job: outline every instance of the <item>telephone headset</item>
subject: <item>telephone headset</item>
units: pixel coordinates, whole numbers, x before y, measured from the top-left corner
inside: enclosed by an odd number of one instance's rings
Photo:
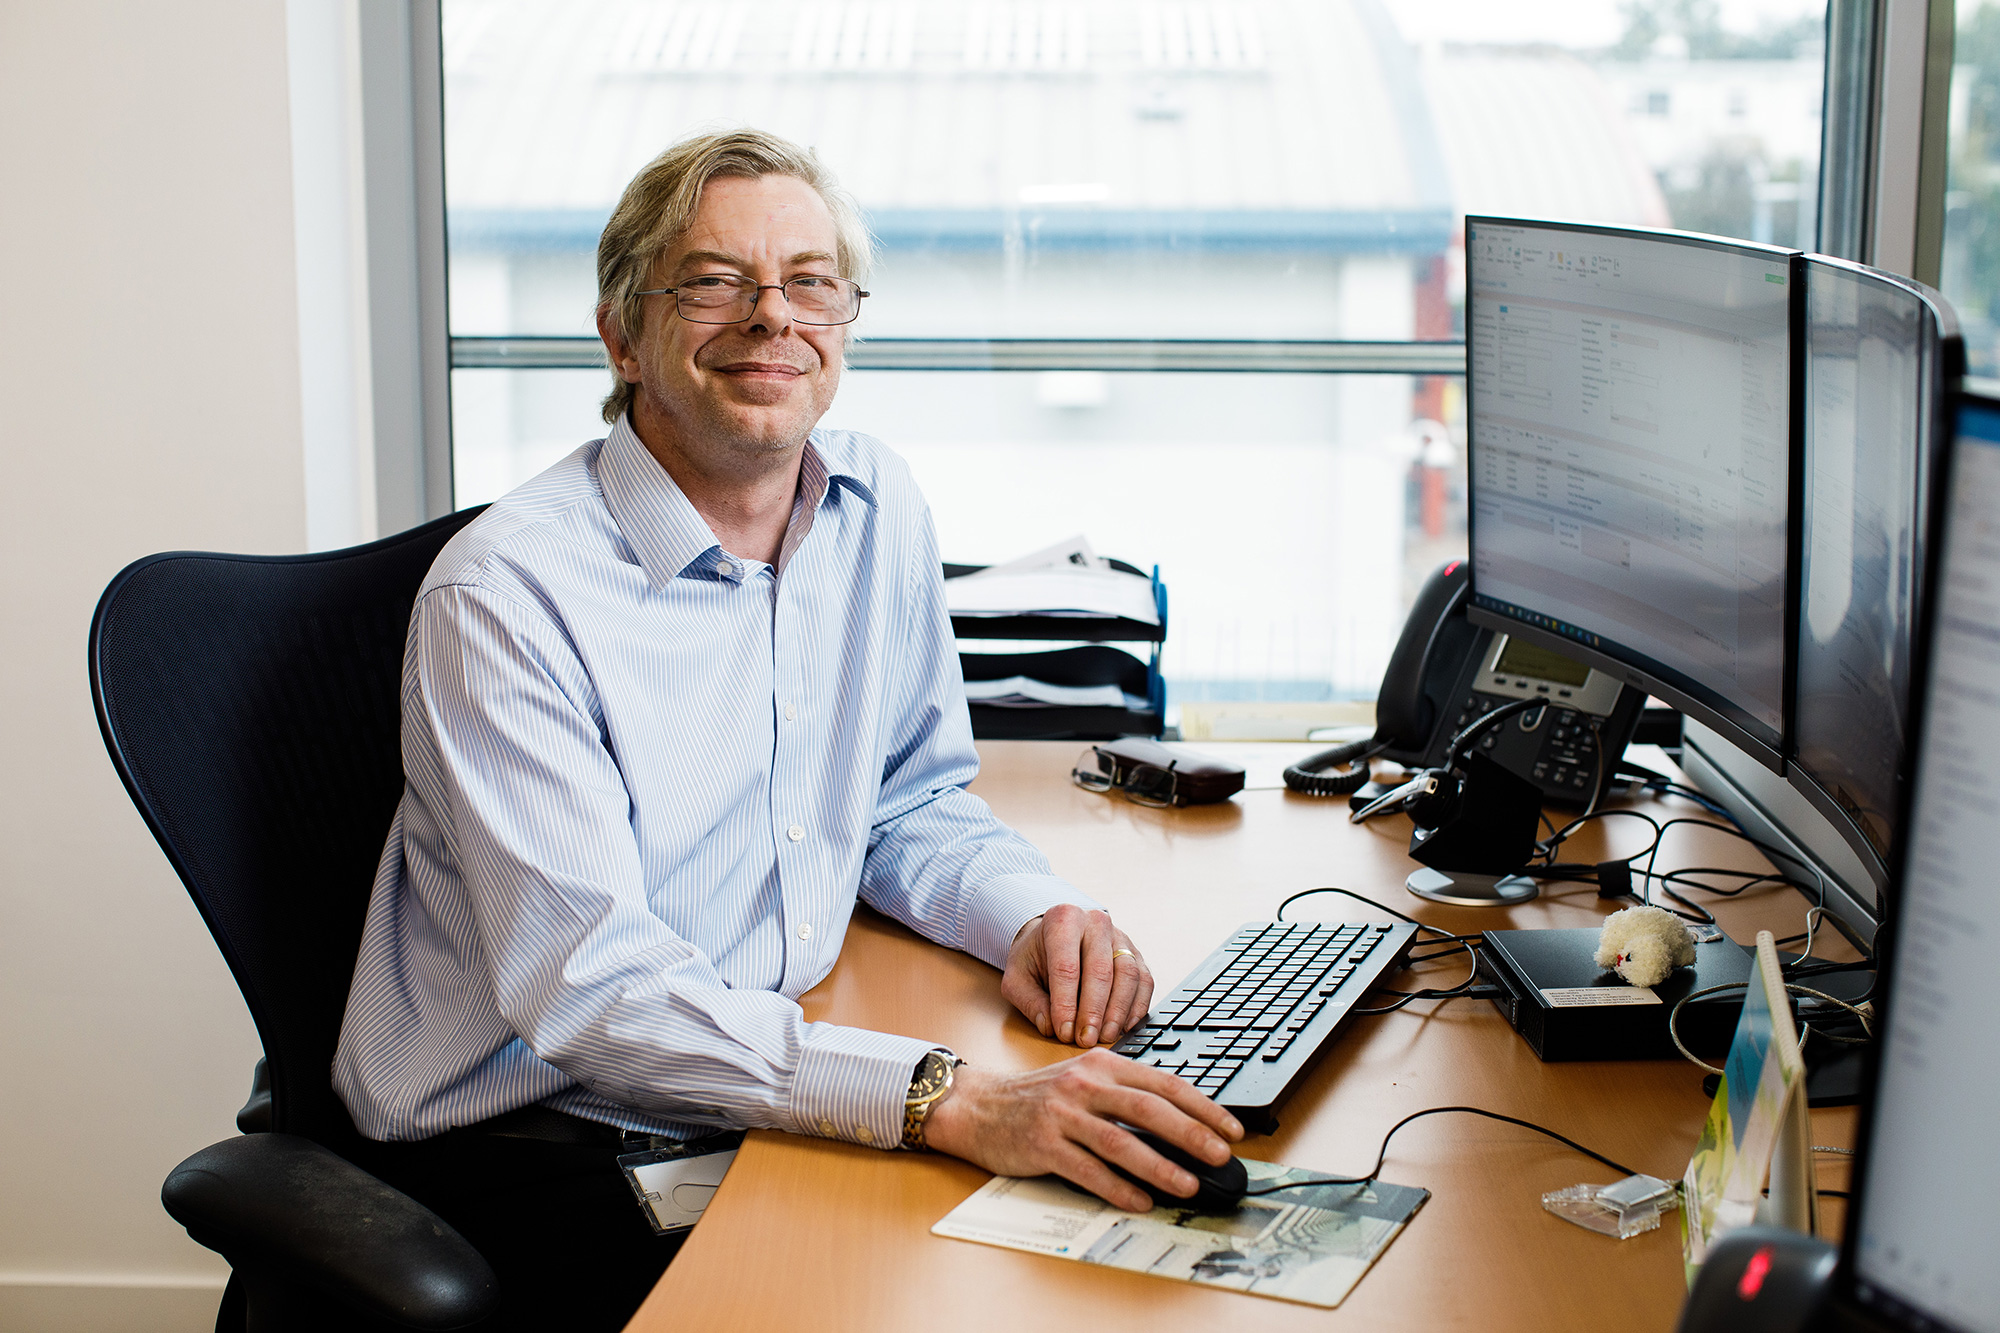
[[[1284,771],[1287,788],[1313,796],[1349,795],[1355,823],[1379,813],[1408,812],[1420,827],[1435,827],[1458,812],[1470,760],[1479,755],[1536,786],[1543,800],[1564,805],[1592,806],[1604,789],[1637,724],[1644,695],[1610,676],[1561,655],[1472,624],[1465,615],[1471,568],[1456,559],[1439,567],[1424,582],[1388,664],[1378,696],[1375,734],[1308,757]],[[1418,771],[1393,789],[1371,784],[1370,761],[1379,757]]]

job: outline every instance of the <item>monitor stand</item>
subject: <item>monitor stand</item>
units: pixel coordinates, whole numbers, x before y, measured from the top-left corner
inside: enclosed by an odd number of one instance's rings
[[[1426,867],[1411,873],[1406,880],[1406,888],[1415,895],[1436,902],[1464,906],[1510,906],[1530,901],[1539,895],[1539,887],[1533,879],[1517,874],[1495,875],[1466,872],[1448,872]]]

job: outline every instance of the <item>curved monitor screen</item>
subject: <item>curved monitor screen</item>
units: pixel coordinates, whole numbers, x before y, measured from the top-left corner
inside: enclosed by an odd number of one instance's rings
[[[1638,670],[1641,685],[1664,686],[1767,748],[1781,744],[1784,723],[1790,408],[1790,254],[1773,249],[1611,229],[1553,227],[1474,218],[1467,222],[1471,552],[1476,606],[1556,634]]]
[[[1897,816],[1908,724],[1924,494],[1931,456],[1938,329],[1931,308],[1916,291],[1859,268],[1809,259],[1806,266],[1806,379],[1804,409],[1802,611],[1797,647],[1793,762],[1845,816],[1878,859],[1886,860]]]

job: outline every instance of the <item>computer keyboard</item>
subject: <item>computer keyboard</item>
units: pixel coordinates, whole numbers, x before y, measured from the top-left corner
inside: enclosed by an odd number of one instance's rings
[[[1410,924],[1249,922],[1216,949],[1169,996],[1154,1003],[1145,1023],[1115,1045],[1116,1052],[1177,1074],[1252,1125],[1273,1121],[1270,1112],[1338,1031],[1365,994],[1402,965],[1417,930]]]

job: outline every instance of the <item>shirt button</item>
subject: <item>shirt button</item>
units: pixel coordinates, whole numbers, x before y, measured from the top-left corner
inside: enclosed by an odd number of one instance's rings
[[[796,719],[796,709],[793,704],[787,703],[784,708],[784,716],[787,721],[791,721]]]
[[[865,1143],[872,1141],[872,1131],[867,1125],[863,1125],[856,1128],[855,1134],[856,1138]]]
[[[810,938],[812,931],[812,927],[810,923],[801,923],[797,930],[798,938],[803,941]]]
[[[819,1122],[818,1127],[822,1134],[830,1136],[835,1132],[835,1128],[833,1124],[830,1120],[823,1119]]]
[[[716,573],[726,577],[736,572],[734,567],[729,561],[719,561],[714,567]]]
[[[798,842],[802,840],[805,835],[805,830],[801,825],[793,824],[787,831],[787,835],[790,840],[794,842]]]

